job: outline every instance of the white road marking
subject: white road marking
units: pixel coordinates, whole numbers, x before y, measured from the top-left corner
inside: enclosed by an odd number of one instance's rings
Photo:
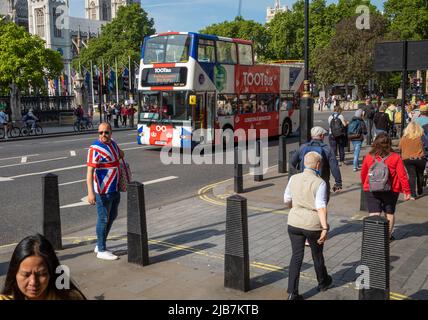
[[[29,176],[46,174],[49,173],[54,173],[54,172],[70,170],[78,168],[86,167],[88,165],[84,164],[82,165],[67,167],[60,168],[54,169],[53,169],[41,172],[37,172],[19,175],[10,177],[5,177],[11,179],[15,179]]]
[[[0,159],[0,161],[4,160],[19,159],[25,156],[21,156],[17,156],[13,157],[5,158]],[[39,154],[29,154],[31,155],[26,155],[25,157],[27,157],[27,158],[33,156],[39,156]]]
[[[67,208],[69,208],[81,206],[85,206],[90,205],[87,200],[87,196],[86,196],[82,198],[80,202],[75,203],[67,205],[61,206],[60,209]]]
[[[65,183],[59,184],[59,186],[62,186],[74,184],[86,181],[86,179],[81,179],[83,180],[79,180]]]
[[[70,154],[72,157],[76,156],[76,151],[72,150],[71,149]]]
[[[66,205],[60,207],[61,209],[66,208],[71,208],[75,207],[91,205],[87,202],[87,196],[86,196],[82,198],[80,202],[78,202]],[[171,180],[179,178],[175,176],[167,176],[169,177],[159,178],[161,179],[152,180],[145,182],[143,182],[144,185],[148,185],[166,181]],[[78,180],[80,181],[69,182],[71,183],[60,184],[60,185],[64,185],[74,183],[85,181],[87,180]]]
[[[143,182],[144,185],[148,185],[157,183],[171,180],[175,179],[179,179],[178,178],[177,176],[169,176],[167,177],[166,177],[158,179],[145,182]]]
[[[14,164],[2,166],[0,166],[0,168],[4,168],[11,167],[15,166],[28,165],[36,163],[46,162],[60,160],[67,159],[67,157],[60,157],[58,158],[48,159],[36,161],[30,162],[22,162],[18,164]]]
[[[0,182],[11,181],[13,181],[13,179],[5,177],[0,177]]]
[[[22,157],[21,159],[21,163],[26,163],[27,161],[27,157]]]

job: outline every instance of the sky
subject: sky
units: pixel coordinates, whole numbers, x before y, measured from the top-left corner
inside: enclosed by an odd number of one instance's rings
[[[191,31],[196,32],[208,25],[234,19],[238,15],[239,0],[141,0],[144,9],[155,22],[156,32],[175,31]],[[266,8],[269,6],[273,7],[276,0],[242,0],[242,7],[241,14],[244,19],[253,20],[263,24],[265,23],[266,13]],[[70,15],[76,17],[84,17],[84,0],[70,0]],[[295,0],[282,0],[280,5],[286,5],[291,8]],[[380,9],[383,7],[383,1],[379,0],[372,0],[372,3]],[[327,3],[338,2],[333,0],[327,0]]]

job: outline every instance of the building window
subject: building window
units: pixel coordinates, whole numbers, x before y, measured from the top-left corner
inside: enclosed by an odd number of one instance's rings
[[[106,21],[110,21],[111,19],[110,20],[109,10],[110,12],[109,8],[108,1],[104,1],[102,5],[102,20]]]
[[[36,24],[36,35],[40,36],[42,38],[46,37],[45,36],[45,31],[44,14],[43,9],[37,9],[35,10]]]
[[[58,38],[62,38],[62,29],[60,28],[58,28],[58,26],[62,26],[61,21],[58,21],[58,20],[61,15],[62,14],[58,13],[57,8],[53,8],[53,22],[54,36]]]

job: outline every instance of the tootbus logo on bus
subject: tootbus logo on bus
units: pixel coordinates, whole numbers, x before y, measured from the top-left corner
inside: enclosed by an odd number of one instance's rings
[[[155,68],[155,73],[171,73],[172,71],[171,69],[167,68]]]
[[[156,127],[156,131],[161,132],[159,131],[166,132],[167,129],[166,126],[162,126],[158,125]]]
[[[273,77],[269,76],[264,73],[259,73],[243,72],[244,81],[244,85],[247,86],[254,86],[252,85],[261,86],[272,86],[273,84]]]

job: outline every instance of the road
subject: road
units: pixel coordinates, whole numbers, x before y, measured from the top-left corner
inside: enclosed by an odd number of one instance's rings
[[[96,208],[87,204],[84,198],[87,194],[85,178],[87,149],[96,136],[69,136],[0,143],[0,246],[18,241],[27,235],[35,231],[42,212],[42,176],[50,171],[58,175],[61,212],[62,235],[96,225]],[[165,165],[161,162],[159,148],[136,145],[136,135],[134,131],[114,132],[113,137],[125,152],[127,160],[130,164],[134,180],[145,183],[146,208],[151,209],[196,195],[199,189],[209,184],[233,177],[233,164],[204,164],[200,165],[178,164]],[[269,141],[269,166],[277,164],[277,138]],[[315,113],[315,124],[327,128],[326,119],[330,113]],[[126,194],[122,194],[122,199],[119,210],[119,218],[126,216]],[[350,118],[351,113],[347,112],[344,117]],[[244,172],[248,172],[249,166],[244,166]],[[195,218],[203,212],[195,212]],[[298,141],[295,136],[291,141]]]

